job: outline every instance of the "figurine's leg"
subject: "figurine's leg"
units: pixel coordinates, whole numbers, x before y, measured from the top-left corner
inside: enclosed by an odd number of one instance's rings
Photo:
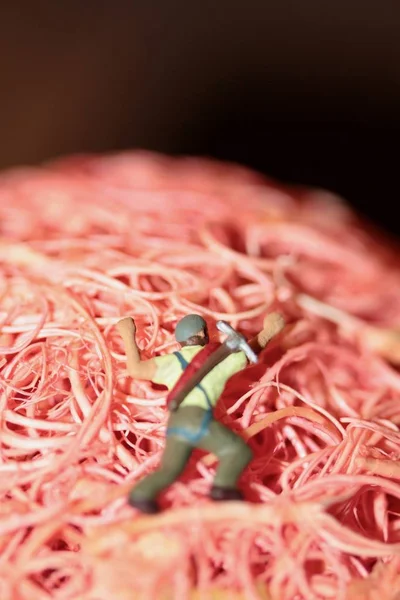
[[[180,476],[186,465],[194,448],[188,441],[171,436],[167,436],[165,448],[160,466],[158,470],[142,479],[132,490],[129,496],[129,504],[143,512],[150,513],[158,512],[158,506],[156,500],[158,494],[171,485]]]
[[[231,430],[215,420],[212,420],[206,433],[196,445],[201,448],[216,455],[219,460],[219,465],[217,469],[211,493],[211,497],[215,500],[233,500],[242,499],[242,495],[237,488],[237,482],[242,473],[253,457],[253,453],[242,438],[237,435]]]

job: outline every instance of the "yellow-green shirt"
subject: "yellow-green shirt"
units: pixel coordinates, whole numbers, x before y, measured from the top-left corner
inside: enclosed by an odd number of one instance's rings
[[[229,378],[244,368],[247,364],[247,360],[246,355],[242,352],[237,352],[231,354],[208,373],[200,383],[200,386],[194,388],[186,397],[180,406],[198,406],[205,409],[209,407],[205,393],[206,393],[210,402],[211,406],[215,406],[222,393]],[[173,353],[155,358],[157,370],[152,382],[160,385],[164,385],[170,390],[173,388],[183,373],[183,368],[178,358]],[[181,349],[179,352],[188,364],[202,349],[202,346],[188,346]]]

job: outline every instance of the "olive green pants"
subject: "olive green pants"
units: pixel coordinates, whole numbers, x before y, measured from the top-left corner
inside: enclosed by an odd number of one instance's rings
[[[243,439],[214,419],[211,412],[194,406],[182,406],[175,412],[171,413],[168,425],[165,449],[159,469],[141,480],[133,489],[130,494],[131,500],[155,500],[159,493],[176,481],[185,468],[194,449],[198,448],[214,454],[219,462],[214,481],[215,486],[226,488],[235,488],[241,474],[252,458],[252,452]]]

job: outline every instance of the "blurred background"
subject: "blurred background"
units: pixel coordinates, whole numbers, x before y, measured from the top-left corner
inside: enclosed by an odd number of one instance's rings
[[[342,195],[369,218],[392,233],[400,235],[400,223],[397,218],[398,192],[398,147],[400,116],[400,3],[396,0],[306,0],[246,1],[220,0],[195,2],[164,0],[69,1],[13,2],[2,0],[0,11],[0,168],[18,164],[35,163],[69,153],[140,148],[175,154],[199,154],[242,162],[282,181],[324,187]]]

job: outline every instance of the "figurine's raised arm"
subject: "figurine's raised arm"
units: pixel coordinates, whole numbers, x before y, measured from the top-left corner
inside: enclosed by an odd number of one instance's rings
[[[258,354],[268,345],[270,341],[282,331],[285,326],[285,321],[282,315],[278,312],[274,312],[268,314],[265,318],[263,324],[263,330],[257,334],[254,338],[249,341],[249,344],[256,354]]]
[[[116,327],[123,340],[125,348],[127,360],[127,370],[129,375],[135,379],[150,380],[154,377],[157,368],[154,359],[144,360],[146,361],[141,360],[139,349],[136,342],[136,327],[134,321],[131,317],[125,317],[118,322]]]

